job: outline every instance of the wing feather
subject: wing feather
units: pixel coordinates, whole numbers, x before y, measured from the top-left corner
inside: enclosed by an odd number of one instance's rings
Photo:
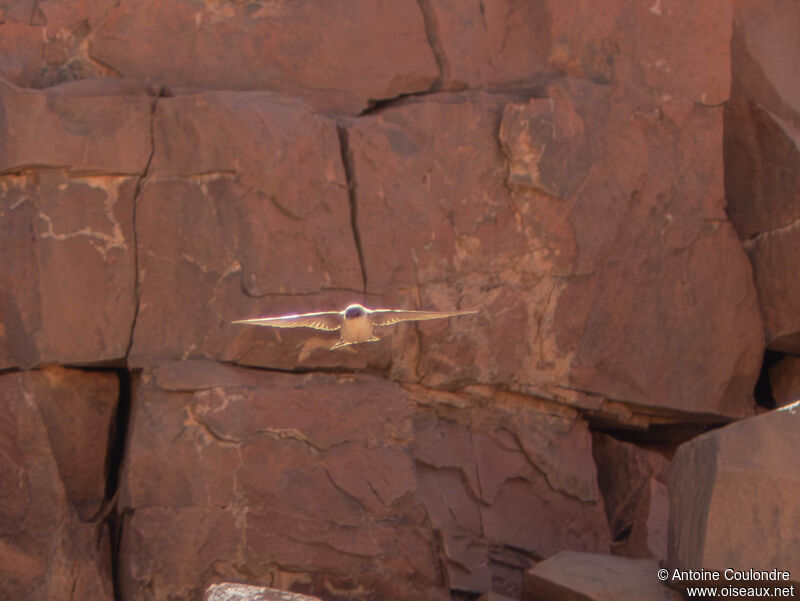
[[[475,310],[440,312],[422,311],[406,310],[377,309],[370,312],[374,325],[379,326],[386,326],[401,322],[410,321],[418,321],[445,318],[455,316],[474,314],[479,312]]]
[[[320,330],[333,331],[340,329],[342,320],[340,312],[316,312],[318,313],[296,314],[272,317],[265,317],[234,321],[231,323],[238,324],[245,324],[271,327],[288,328],[306,327]]]

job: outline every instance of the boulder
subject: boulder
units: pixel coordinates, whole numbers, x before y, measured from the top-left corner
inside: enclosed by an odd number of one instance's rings
[[[659,567],[657,560],[625,558],[584,553],[562,552],[536,565],[525,574],[522,601],[548,601],[556,599],[565,601],[681,601],[681,594],[660,583],[657,574]]]
[[[331,591],[332,598],[446,599],[450,588],[479,593],[509,588],[529,563],[520,563],[513,550],[544,556],[566,548],[607,552],[610,540],[595,475],[588,429],[575,410],[514,395],[486,396],[438,393],[363,374],[290,374],[248,369],[202,361],[184,361],[145,370],[135,382],[128,457],[121,480],[120,507],[123,519],[120,561],[122,591],[132,599],[156,581],[155,595],[195,594],[219,578],[281,584],[280,588],[314,592]],[[153,576],[164,569],[173,575],[167,582]],[[509,576],[507,565],[521,566]]]
[[[772,393],[774,399],[777,407],[785,406],[791,404],[800,400],[800,357],[787,356],[781,359],[769,368],[768,375]]]
[[[800,523],[800,512],[796,500],[800,494],[800,449],[797,444],[800,427],[800,406],[793,405],[740,421],[697,437],[679,447],[670,466],[668,484],[670,503],[668,550],[668,569],[701,570],[787,570],[794,576],[800,573],[800,542],[796,535],[796,524]]]
[[[173,2],[149,0],[132,4],[122,3],[108,11],[107,15],[92,31],[90,37],[91,57],[127,77],[151,81],[172,87],[238,90],[281,90],[306,99],[320,109],[358,113],[375,101],[428,90],[439,77],[437,64],[426,35],[425,23],[417,2],[408,0],[381,5],[365,0],[349,2],[345,5],[322,3],[275,2],[263,4],[197,4],[188,0]],[[403,43],[386,43],[389,38]]]
[[[113,600],[108,530],[99,520],[105,492],[105,471],[109,436],[118,396],[116,375],[59,368],[49,368],[38,371],[0,374],[0,394],[4,407],[0,433],[0,597],[7,599],[26,599],[32,601],[86,599]]]

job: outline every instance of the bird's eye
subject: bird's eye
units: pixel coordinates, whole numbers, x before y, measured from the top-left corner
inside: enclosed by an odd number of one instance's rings
[[[351,308],[346,311],[345,316],[347,318],[354,318],[359,317],[362,313],[361,309],[359,308]]]

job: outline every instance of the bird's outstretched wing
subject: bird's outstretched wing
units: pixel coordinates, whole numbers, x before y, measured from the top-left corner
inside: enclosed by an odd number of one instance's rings
[[[436,319],[462,315],[476,314],[477,310],[458,311],[446,312],[439,312],[404,310],[377,309],[371,312],[372,322],[377,326],[385,326],[406,321],[415,321]]]
[[[296,314],[273,317],[265,317],[234,321],[231,323],[238,324],[244,324],[283,328],[289,328],[306,327],[321,330],[334,331],[341,328],[342,318],[340,312],[316,312],[318,313]]]

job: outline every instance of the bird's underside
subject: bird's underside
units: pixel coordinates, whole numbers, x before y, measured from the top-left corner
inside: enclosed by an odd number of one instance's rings
[[[282,328],[294,328],[303,327],[326,331],[341,331],[340,339],[332,346],[331,350],[358,343],[378,341],[379,339],[374,333],[374,328],[387,326],[407,321],[419,321],[452,317],[477,313],[477,310],[457,311],[427,311],[384,309],[368,309],[360,305],[351,305],[342,311],[331,311],[257,318],[235,321],[231,323]]]

